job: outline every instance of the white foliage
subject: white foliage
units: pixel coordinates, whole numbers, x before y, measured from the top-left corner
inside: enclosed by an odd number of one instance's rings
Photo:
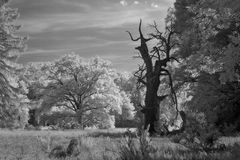
[[[92,125],[99,125],[103,128],[103,122],[109,127],[113,127],[114,123],[114,116],[116,113],[120,114],[124,111],[133,110],[132,105],[130,102],[128,95],[121,91],[114,81],[117,75],[115,71],[110,66],[110,62],[97,57],[89,60],[88,61],[75,54],[69,54],[71,55],[66,55],[51,63],[47,64],[43,64],[36,67],[30,66],[26,73],[29,77],[32,72],[33,74],[33,82],[37,82],[45,86],[43,91],[38,90],[42,95],[41,99],[43,99],[42,108],[43,111],[51,108],[55,106],[64,107],[68,110],[70,109],[78,114],[82,119],[83,123],[92,123]],[[42,77],[47,84],[47,85],[38,80]],[[126,114],[126,116],[132,117],[132,115]]]

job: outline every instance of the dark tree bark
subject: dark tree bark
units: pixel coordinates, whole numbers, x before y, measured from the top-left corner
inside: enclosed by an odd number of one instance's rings
[[[29,112],[29,118],[28,123],[35,127],[38,126],[39,126],[39,117],[37,109],[30,109]]]
[[[170,57],[170,53],[175,44],[172,44],[171,40],[174,33],[173,27],[168,28],[164,36],[162,34],[157,28],[156,22],[152,27],[156,30],[156,34],[151,34],[151,38],[146,39],[143,35],[141,28],[142,21],[140,19],[139,28],[139,32],[140,36],[138,38],[134,39],[130,32],[128,32],[132,41],[136,41],[140,40],[141,44],[137,47],[135,49],[139,51],[139,56],[144,62],[143,66],[139,66],[139,70],[133,75],[138,78],[138,82],[144,84],[146,87],[145,105],[143,109],[142,108],[142,112],[145,118],[144,123],[144,129],[147,129],[149,125],[149,133],[152,134],[156,132],[154,124],[158,119],[158,115],[160,103],[169,95],[158,96],[158,91],[160,84],[160,76],[168,76],[169,81],[169,85],[171,89],[171,96],[173,100],[176,105],[176,111],[178,116],[179,109],[178,111],[177,100],[176,95],[173,88],[172,80],[170,72],[167,69],[167,63],[173,60],[177,59],[173,57]],[[157,40],[160,42],[155,46],[151,52],[149,52],[147,42],[153,39]]]

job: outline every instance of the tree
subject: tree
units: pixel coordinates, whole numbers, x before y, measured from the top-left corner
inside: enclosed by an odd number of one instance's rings
[[[140,37],[134,39],[130,32],[128,32],[132,41],[136,41],[140,40],[141,45],[135,48],[135,49],[139,51],[139,57],[143,60],[144,64],[139,66],[139,70],[134,74],[138,78],[138,82],[146,86],[145,102],[144,107],[142,111],[144,113],[145,119],[144,124],[144,128],[147,129],[148,125],[150,125],[149,130],[150,134],[156,132],[155,130],[154,123],[158,120],[158,116],[159,108],[160,103],[168,96],[168,94],[162,95],[158,95],[159,91],[160,82],[161,78],[167,76],[168,78],[169,86],[171,89],[170,94],[176,106],[177,117],[179,111],[177,104],[177,98],[173,86],[172,76],[167,67],[169,62],[177,59],[171,55],[172,51],[176,44],[173,37],[175,33],[172,23],[172,18],[170,13],[168,19],[168,23],[166,26],[166,31],[167,32],[163,33],[159,31],[156,22],[152,26],[156,32],[151,34],[151,38],[146,39],[143,35],[141,28],[142,21],[140,19],[139,30]],[[149,52],[147,42],[154,39],[158,42],[153,48],[151,52]]]
[[[77,55],[73,54],[64,56],[57,60],[49,64],[43,65],[39,69],[41,74],[44,73],[46,78],[46,84],[37,86],[38,85],[34,85],[38,91],[33,95],[42,95],[38,96],[41,100],[40,108],[37,110],[40,112],[44,112],[49,110],[55,106],[61,109],[71,111],[75,113],[79,124],[83,126],[88,125],[96,125],[100,127],[114,127],[114,115],[121,112],[125,110],[124,107],[131,107],[126,104],[130,101],[127,100],[128,98],[124,92],[121,92],[116,84],[115,85],[114,79],[116,76],[115,72],[110,66],[109,62],[98,58],[93,58],[88,61],[86,61]]]
[[[17,57],[17,53],[24,50],[25,46],[26,37],[19,36],[15,34],[21,26],[14,24],[14,21],[18,18],[19,14],[17,9],[11,9],[8,5],[8,0],[1,0],[0,3],[0,16],[1,14],[0,23],[0,69],[0,118],[3,122],[5,121],[9,123],[17,119],[18,107],[15,102],[18,97],[18,93],[19,91],[14,83],[16,83],[16,74],[15,72],[17,68],[15,61]]]
[[[18,77],[21,80],[25,83],[27,90],[26,94],[25,94],[29,100],[29,108],[28,106],[29,112],[29,119],[28,123],[34,126],[37,126],[39,123],[40,119],[41,107],[43,100],[47,98],[47,90],[45,89],[49,82],[48,78],[48,74],[46,73],[49,63],[30,63],[22,67],[21,72]]]
[[[189,14],[194,15],[188,21],[192,21],[191,29],[182,30],[179,38],[181,44],[179,48],[178,56],[184,60],[185,64],[183,63],[186,67],[186,64],[192,64],[186,69],[191,70],[197,69],[195,72],[204,71],[213,73],[216,72],[222,72],[221,75],[223,75],[222,80],[225,81],[229,80],[232,81],[234,76],[233,74],[234,68],[237,62],[234,62],[234,60],[238,61],[238,59],[231,58],[234,57],[238,58],[237,54],[238,48],[238,41],[239,25],[238,27],[239,19],[239,13],[234,11],[226,6],[224,8],[222,5],[224,1],[200,1],[192,6],[188,5],[184,7],[188,9]],[[185,22],[178,24],[180,20],[176,20],[176,24],[180,25]],[[225,72],[228,75],[224,76]]]
[[[118,72],[116,77],[114,81],[119,88],[121,92],[122,97],[125,97],[123,101],[122,109],[122,113],[117,115],[116,114],[116,119],[115,121],[116,127],[137,127],[139,122],[139,118],[137,115],[137,113],[139,105],[139,98],[137,94],[138,91],[136,87],[136,80],[131,73],[127,72]]]
[[[176,0],[175,4],[174,2],[175,14],[176,19],[175,22],[175,29],[179,32],[181,32],[190,28],[191,28],[192,24],[191,17],[195,16],[194,15],[193,13],[188,10],[188,7],[197,3],[200,0]]]
[[[187,88],[189,98],[187,103],[188,109],[198,112],[203,112],[206,116],[208,124],[214,125],[223,130],[224,122],[227,125],[236,125],[236,128],[239,128],[239,117],[235,114],[225,114],[228,113],[239,113],[237,107],[239,103],[239,97],[235,94],[239,92],[239,32],[239,6],[236,1],[234,7],[231,2],[223,0],[215,1],[204,1],[200,0],[196,3],[188,4],[184,4],[185,12],[189,18],[187,21],[192,23],[187,29],[181,29],[179,36],[179,48],[176,53],[182,62],[176,70],[174,76],[177,81],[178,79],[178,85]],[[185,22],[180,20],[177,15],[176,25],[180,25]],[[176,10],[175,14],[179,14],[181,10],[175,5]]]

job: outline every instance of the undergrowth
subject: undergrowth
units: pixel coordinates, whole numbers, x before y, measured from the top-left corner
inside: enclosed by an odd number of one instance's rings
[[[142,131],[140,135],[135,138],[131,135],[133,134],[127,134],[130,136],[125,136],[123,140],[122,139],[121,144],[119,148],[119,156],[117,160],[236,160],[240,159],[240,145],[236,143],[232,146],[227,146],[229,147],[224,150],[212,150],[208,152],[206,150],[202,149],[198,149],[198,147],[194,147],[184,146],[188,149],[184,150],[176,150],[170,148],[166,148],[162,150],[152,145],[152,141],[147,131]]]
[[[66,135],[66,132],[62,135],[52,132],[48,132],[48,134],[36,135],[31,136],[27,131],[24,136],[16,133],[15,136],[11,133],[0,136],[0,159],[13,160],[19,159],[24,160],[54,160],[48,156],[53,148],[59,145],[66,151],[66,150],[71,139],[75,138],[78,142],[80,154],[76,156],[70,156],[62,157],[59,159],[70,160],[236,160],[240,159],[240,145],[235,142],[240,141],[240,138],[233,138],[227,137],[221,139],[221,143],[226,143],[226,150],[206,152],[203,150],[172,142],[167,138],[163,138],[149,137],[148,132],[142,130],[139,135],[132,131],[128,131],[122,134],[122,138],[107,136],[107,134],[92,137],[88,135],[80,136],[72,136],[73,134]]]

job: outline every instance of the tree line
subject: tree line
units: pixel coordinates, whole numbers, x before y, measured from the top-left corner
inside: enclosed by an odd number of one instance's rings
[[[64,111],[70,114],[80,126],[86,126],[95,125],[102,128],[114,127],[115,121],[121,122],[125,119],[135,119],[139,122],[144,120],[144,129],[149,128],[151,134],[158,132],[162,134],[171,134],[171,127],[182,132],[189,129],[193,132],[203,132],[216,131],[226,135],[240,130],[239,89],[239,66],[240,58],[239,54],[240,14],[240,6],[237,0],[176,0],[173,8],[169,9],[165,22],[165,30],[160,32],[157,21],[150,25],[152,33],[143,33],[144,20],[140,20],[138,28],[139,34],[138,38],[128,32],[132,41],[139,41],[140,45],[135,48],[140,53],[136,56],[144,61],[133,74],[120,73],[112,68],[109,62],[98,57],[86,60],[75,54],[65,55],[54,61],[46,63],[31,63],[23,66],[14,62],[19,52],[23,52],[27,38],[16,34],[20,27],[14,23],[18,16],[17,10],[8,7],[8,1],[1,1],[0,12],[1,16],[0,73],[0,115],[2,127],[17,126],[24,126],[30,118],[33,124],[39,124],[41,115],[54,111]],[[30,117],[27,111],[31,110]],[[153,47],[149,47],[150,42]]]
[[[95,126],[98,128],[106,128],[113,127],[121,120],[126,120],[133,119],[135,115],[135,110],[133,100],[132,92],[135,92],[134,78],[128,74],[118,72],[112,68],[110,62],[97,57],[93,58],[89,60],[85,60],[76,54],[67,54],[54,61],[45,63],[31,63],[24,65],[16,63],[19,52],[23,52],[26,45],[27,38],[16,34],[20,27],[13,22],[18,18],[19,14],[17,9],[11,9],[8,4],[10,2],[1,0],[0,12],[1,16],[1,31],[0,74],[0,127],[6,127],[23,128],[29,123],[35,126],[40,125],[41,117],[48,113],[59,112],[65,112],[65,115],[71,116],[79,125],[79,127],[88,126]]]

